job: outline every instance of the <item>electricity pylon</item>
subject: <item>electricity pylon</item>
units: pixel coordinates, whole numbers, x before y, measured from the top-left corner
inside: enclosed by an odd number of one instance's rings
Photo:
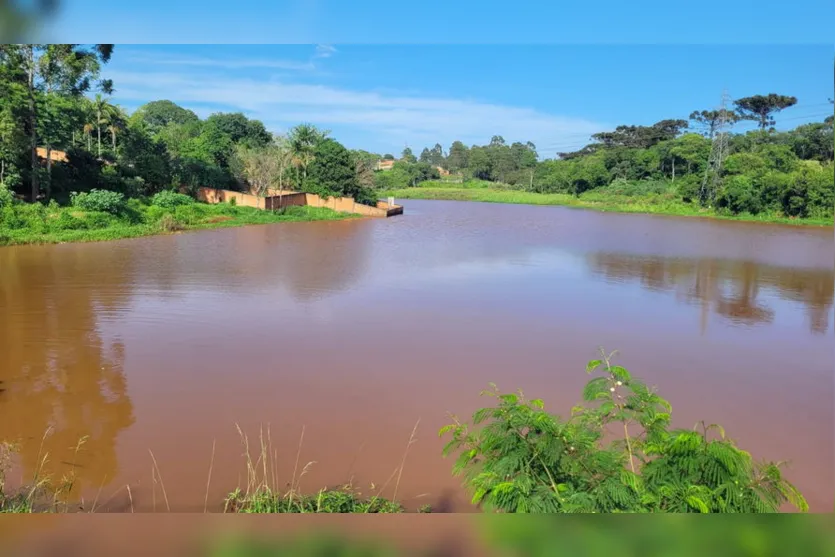
[[[702,205],[713,204],[719,185],[722,165],[728,153],[728,144],[729,126],[727,109],[730,99],[726,90],[724,91],[718,113],[718,120],[715,128],[710,155],[700,191],[700,201]]]

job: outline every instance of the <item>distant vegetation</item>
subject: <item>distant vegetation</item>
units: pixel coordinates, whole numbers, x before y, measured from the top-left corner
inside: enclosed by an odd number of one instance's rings
[[[688,119],[663,120],[651,126],[618,126],[615,130],[592,135],[593,142],[574,152],[558,153],[556,158],[540,160],[534,144],[518,142],[508,145],[501,136],[494,136],[487,145],[469,147],[456,140],[445,153],[440,144],[422,151],[419,159],[407,148],[391,170],[376,173],[375,187],[401,197],[450,198],[499,201],[502,196],[448,191],[409,192],[406,188],[423,185],[438,188],[438,183],[421,184],[441,178],[437,166],[450,171],[456,178],[441,184],[448,189],[472,187],[473,180],[492,189],[566,196],[550,198],[552,203],[605,208],[689,214],[712,214],[769,220],[802,219],[831,223],[835,201],[835,180],[833,173],[833,115],[821,122],[801,125],[790,131],[774,131],[774,114],[797,103],[797,98],[769,93],[736,100],[734,111],[694,111]],[[731,126],[745,120],[755,121],[759,129],[745,133],[730,133],[727,154],[718,184],[709,181],[703,189],[705,174],[720,116]]]
[[[193,112],[168,100],[150,101],[129,115],[110,100],[115,84],[101,77],[101,71],[115,53],[113,45],[44,45],[0,44],[0,243],[59,238],[112,238],[134,234],[140,224],[146,234],[161,221],[149,207],[165,208],[171,214],[164,220],[172,227],[194,225],[173,213],[175,197],[160,203],[159,194],[193,193],[201,186],[248,191],[264,196],[273,189],[315,192],[324,196],[347,195],[362,203],[376,204],[375,193],[361,182],[359,159],[326,132],[306,123],[295,127],[284,136],[269,134],[263,123],[239,113],[216,113],[203,120]],[[229,223],[270,220],[268,216],[238,218],[247,211],[239,211]],[[66,212],[57,218],[59,206],[90,212],[98,216]],[[82,233],[69,231],[105,229],[110,232]],[[51,219],[29,217],[50,213]],[[321,212],[309,212],[310,216],[322,217]],[[129,204],[134,212],[122,210]],[[40,205],[34,208],[23,201]]]

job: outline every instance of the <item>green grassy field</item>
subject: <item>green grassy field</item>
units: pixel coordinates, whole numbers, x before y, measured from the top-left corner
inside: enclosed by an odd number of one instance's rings
[[[306,221],[339,220],[359,217],[354,215],[338,213],[326,208],[300,207],[289,207],[280,211],[267,211],[249,207],[238,207],[226,204],[210,205],[201,203],[165,208],[144,204],[133,199],[122,212],[115,214],[81,210],[74,207],[34,204],[19,204],[0,209],[0,245],[40,244],[102,241],[195,230],[244,226],[248,225]]]
[[[496,203],[542,205],[554,205],[587,209],[605,212],[636,213],[711,218],[780,224],[823,226],[832,226],[834,219],[807,219],[787,218],[781,215],[762,213],[756,215],[744,214],[736,215],[724,214],[693,204],[686,203],[669,194],[651,194],[636,196],[619,195],[597,191],[589,191],[578,196],[556,193],[543,194],[516,190],[504,185],[497,185],[483,181],[470,181],[462,183],[451,183],[438,181],[420,183],[417,187],[381,192],[381,197],[393,196],[397,199],[413,199],[467,201]]]

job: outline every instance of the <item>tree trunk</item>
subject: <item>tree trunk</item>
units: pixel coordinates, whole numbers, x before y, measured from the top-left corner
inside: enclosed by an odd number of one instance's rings
[[[51,156],[52,148],[51,143],[47,142],[46,146],[47,168],[46,198],[47,202],[51,197],[51,181],[52,161]]]
[[[112,142],[112,147],[114,156],[115,156],[116,150],[116,137],[115,130],[111,130]]]
[[[676,181],[675,180],[675,158],[673,158],[672,163],[672,182]]]
[[[100,112],[97,116],[97,131],[98,153],[98,157],[100,160],[101,156],[101,137]]]
[[[28,105],[30,133],[30,145],[31,151],[30,155],[31,167],[31,201],[35,202],[39,194],[38,171],[37,142],[37,116],[34,92],[34,75],[35,71],[34,50],[34,45],[27,45],[28,65]]]

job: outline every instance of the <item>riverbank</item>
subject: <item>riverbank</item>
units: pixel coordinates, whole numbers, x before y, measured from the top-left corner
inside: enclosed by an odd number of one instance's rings
[[[528,399],[520,392],[501,392],[495,384],[481,395],[491,397],[494,403],[475,411],[469,421],[454,416],[437,434],[448,439],[441,455],[455,458],[451,474],[460,477],[473,505],[486,512],[513,513],[616,513],[629,512],[670,513],[771,513],[792,509],[807,513],[810,507],[798,489],[783,476],[783,462],[754,461],[750,453],[739,448],[721,426],[702,423],[702,428],[673,429],[671,404],[625,368],[611,363],[613,354],[600,350],[601,357],[586,364],[586,375],[593,375],[582,391],[583,402],[574,408],[570,420],[546,411],[543,399]],[[278,478],[278,449],[274,447],[269,427],[250,443],[249,437],[238,427],[246,465],[246,483],[226,496],[222,512],[270,514],[277,513],[403,513],[406,509],[398,501],[402,476],[421,420],[416,422],[398,465],[381,487],[372,484],[365,495],[350,481],[334,489],[323,488],[306,495],[300,483],[316,461],[301,465],[304,427],[296,450],[291,481],[284,485]],[[70,460],[70,471],[56,487],[44,469],[50,454],[40,448],[31,485],[6,493],[4,480],[15,449],[0,442],[0,511],[13,513],[62,512],[86,508],[72,501],[76,460],[88,438],[80,439]],[[154,512],[159,506],[171,513],[167,491],[154,453],[150,451]],[[216,452],[213,442],[203,502],[206,513]],[[623,425],[624,439],[605,439],[608,425]],[[134,498],[126,485],[130,511],[134,513]],[[626,424],[640,424],[642,430],[630,433]],[[431,506],[423,505],[416,512],[432,512]]]
[[[485,187],[486,182],[475,181],[472,186],[468,183],[460,184],[431,181],[420,184],[416,187],[381,192],[381,196],[389,196],[400,199],[467,201],[493,203],[562,206],[607,212],[654,214],[676,216],[709,218],[738,221],[809,226],[833,226],[833,218],[823,219],[812,219],[788,218],[781,215],[762,213],[756,215],[746,214],[724,214],[676,199],[667,194],[654,194],[635,196],[618,195],[596,191],[585,192],[579,196],[556,193],[537,193],[498,187]]]
[[[276,211],[266,211],[261,209],[223,204],[211,205],[198,202],[166,208],[142,203],[132,199],[125,207],[112,213],[101,211],[91,211],[54,204],[49,205],[20,203],[0,210],[0,246],[31,244],[44,244],[103,241],[173,233],[177,232],[275,223],[332,220],[340,220],[360,217],[358,215],[339,213],[328,208],[306,207],[289,207]]]

